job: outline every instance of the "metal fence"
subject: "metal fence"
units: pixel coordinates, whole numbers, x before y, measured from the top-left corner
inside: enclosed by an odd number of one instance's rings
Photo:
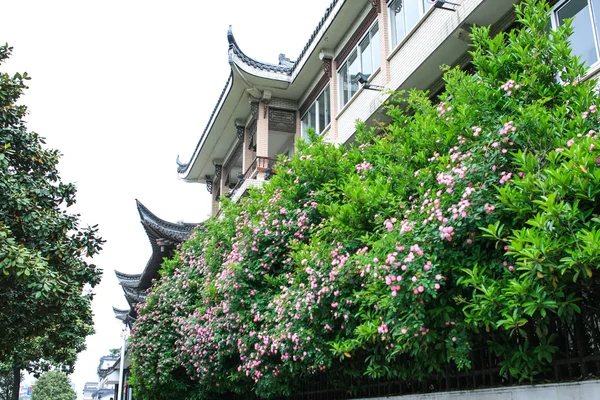
[[[474,335],[471,339],[473,344],[471,354],[472,370],[460,372],[453,366],[449,366],[442,372],[421,380],[377,380],[362,378],[349,378],[347,382],[334,384],[329,380],[327,375],[319,375],[304,383],[298,394],[280,400],[329,400],[380,397],[459,390],[466,390],[515,385],[519,383],[508,373],[500,375],[500,358],[493,352],[491,344],[498,338],[488,333]],[[528,381],[522,383],[545,383],[588,379],[600,376],[600,302],[586,301],[581,305],[582,311],[571,323],[566,323],[555,317],[550,318],[548,336],[555,334],[557,339],[552,344],[558,348],[545,371],[537,375],[532,382]],[[527,339],[531,345],[537,345],[539,341],[535,332],[535,323],[526,327]]]

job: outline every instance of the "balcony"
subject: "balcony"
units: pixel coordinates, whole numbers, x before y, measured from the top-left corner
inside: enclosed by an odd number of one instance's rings
[[[228,195],[234,202],[237,202],[245,193],[250,187],[261,187],[264,180],[268,180],[275,172],[273,168],[278,159],[267,157],[263,157],[257,156],[244,173],[237,176],[237,183],[230,188]]]

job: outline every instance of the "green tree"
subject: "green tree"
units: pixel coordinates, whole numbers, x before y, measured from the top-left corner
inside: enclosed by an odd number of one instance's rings
[[[76,400],[76,395],[66,374],[56,371],[47,371],[33,384],[31,400]]]
[[[14,372],[11,365],[4,365],[0,362],[0,400],[11,400],[14,396],[13,392],[15,388],[14,379]],[[22,374],[19,375],[19,380],[23,378]]]
[[[0,362],[13,366],[15,378],[23,368],[37,374],[52,366],[68,370],[72,369],[78,352],[84,349],[85,337],[93,332],[93,323],[90,303],[92,298],[91,290],[86,285],[93,287],[100,282],[101,271],[87,260],[99,251],[103,242],[98,236],[96,226],[83,228],[79,226],[79,215],[69,212],[69,207],[75,203],[76,187],[72,184],[62,182],[56,167],[60,156],[58,151],[43,148],[44,140],[36,133],[27,130],[23,120],[27,110],[19,101],[29,78],[27,74],[0,73],[0,338]],[[0,65],[9,58],[12,49],[6,45],[0,47]],[[20,385],[16,378],[15,387]]]

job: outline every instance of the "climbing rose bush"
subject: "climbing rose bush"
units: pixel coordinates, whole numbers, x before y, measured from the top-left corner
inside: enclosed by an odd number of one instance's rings
[[[386,110],[391,122],[370,128],[358,123],[355,143],[338,148],[313,135],[291,158],[281,159],[272,180],[236,204],[224,200],[222,218],[208,220],[165,266],[140,310],[133,337],[133,382],[141,398],[164,399],[176,398],[207,399],[232,393],[265,398],[290,395],[317,374],[325,373],[330,383],[350,390],[364,378],[420,379],[440,371],[471,369],[470,349],[482,343],[484,332],[502,368],[500,374],[528,381],[544,370],[558,349],[550,330],[551,320],[574,321],[582,305],[600,300],[595,292],[600,241],[597,195],[600,191],[598,98],[594,80],[581,80],[586,70],[569,48],[570,24],[548,33],[549,7],[542,1],[530,1],[515,8],[521,28],[492,38],[487,27],[473,29],[473,73],[448,68],[445,73],[446,92],[437,101],[418,91],[392,94]]]

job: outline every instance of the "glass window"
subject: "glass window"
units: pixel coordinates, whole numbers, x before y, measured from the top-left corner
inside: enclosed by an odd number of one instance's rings
[[[361,72],[369,75],[373,72],[371,56],[371,44],[368,36],[366,36],[359,45],[359,48],[361,56],[361,63],[363,68]]]
[[[598,61],[598,47],[597,40],[600,26],[598,20],[593,17],[600,14],[600,0],[591,0],[591,6],[588,0],[571,0],[558,4],[554,11],[554,21],[555,25],[560,25],[564,24],[565,19],[572,19],[573,34],[570,38],[571,45],[574,54],[579,55],[586,66],[590,66]]]
[[[330,89],[328,84],[315,102],[311,105],[302,118],[301,123],[302,135],[305,139],[307,137],[306,133],[307,129],[311,128],[314,129],[317,134],[321,134],[326,129],[330,122]]]
[[[348,84],[349,90],[349,94],[348,98],[352,97],[358,90],[358,83],[356,77],[360,69],[359,60],[356,49],[348,60],[348,77],[349,81]]]
[[[340,89],[340,100],[341,106],[345,105],[350,99],[359,89],[357,75],[359,72],[369,75],[375,72],[380,67],[380,50],[378,26],[376,22],[359,43],[356,49],[353,50],[347,60],[338,71],[338,76]]]
[[[318,126],[322,129],[317,133],[321,133],[323,129],[329,125],[330,121],[330,113],[329,111],[330,107],[329,88],[328,86],[317,100],[318,118],[319,122]]]
[[[372,50],[371,51],[373,67],[372,69],[374,73],[380,66],[381,57],[380,48],[380,44],[378,24],[375,24],[371,29],[370,33]]]
[[[416,25],[425,13],[431,8],[432,4],[426,0],[393,0],[389,2],[389,10],[391,31],[392,47],[396,47],[408,34]]]

